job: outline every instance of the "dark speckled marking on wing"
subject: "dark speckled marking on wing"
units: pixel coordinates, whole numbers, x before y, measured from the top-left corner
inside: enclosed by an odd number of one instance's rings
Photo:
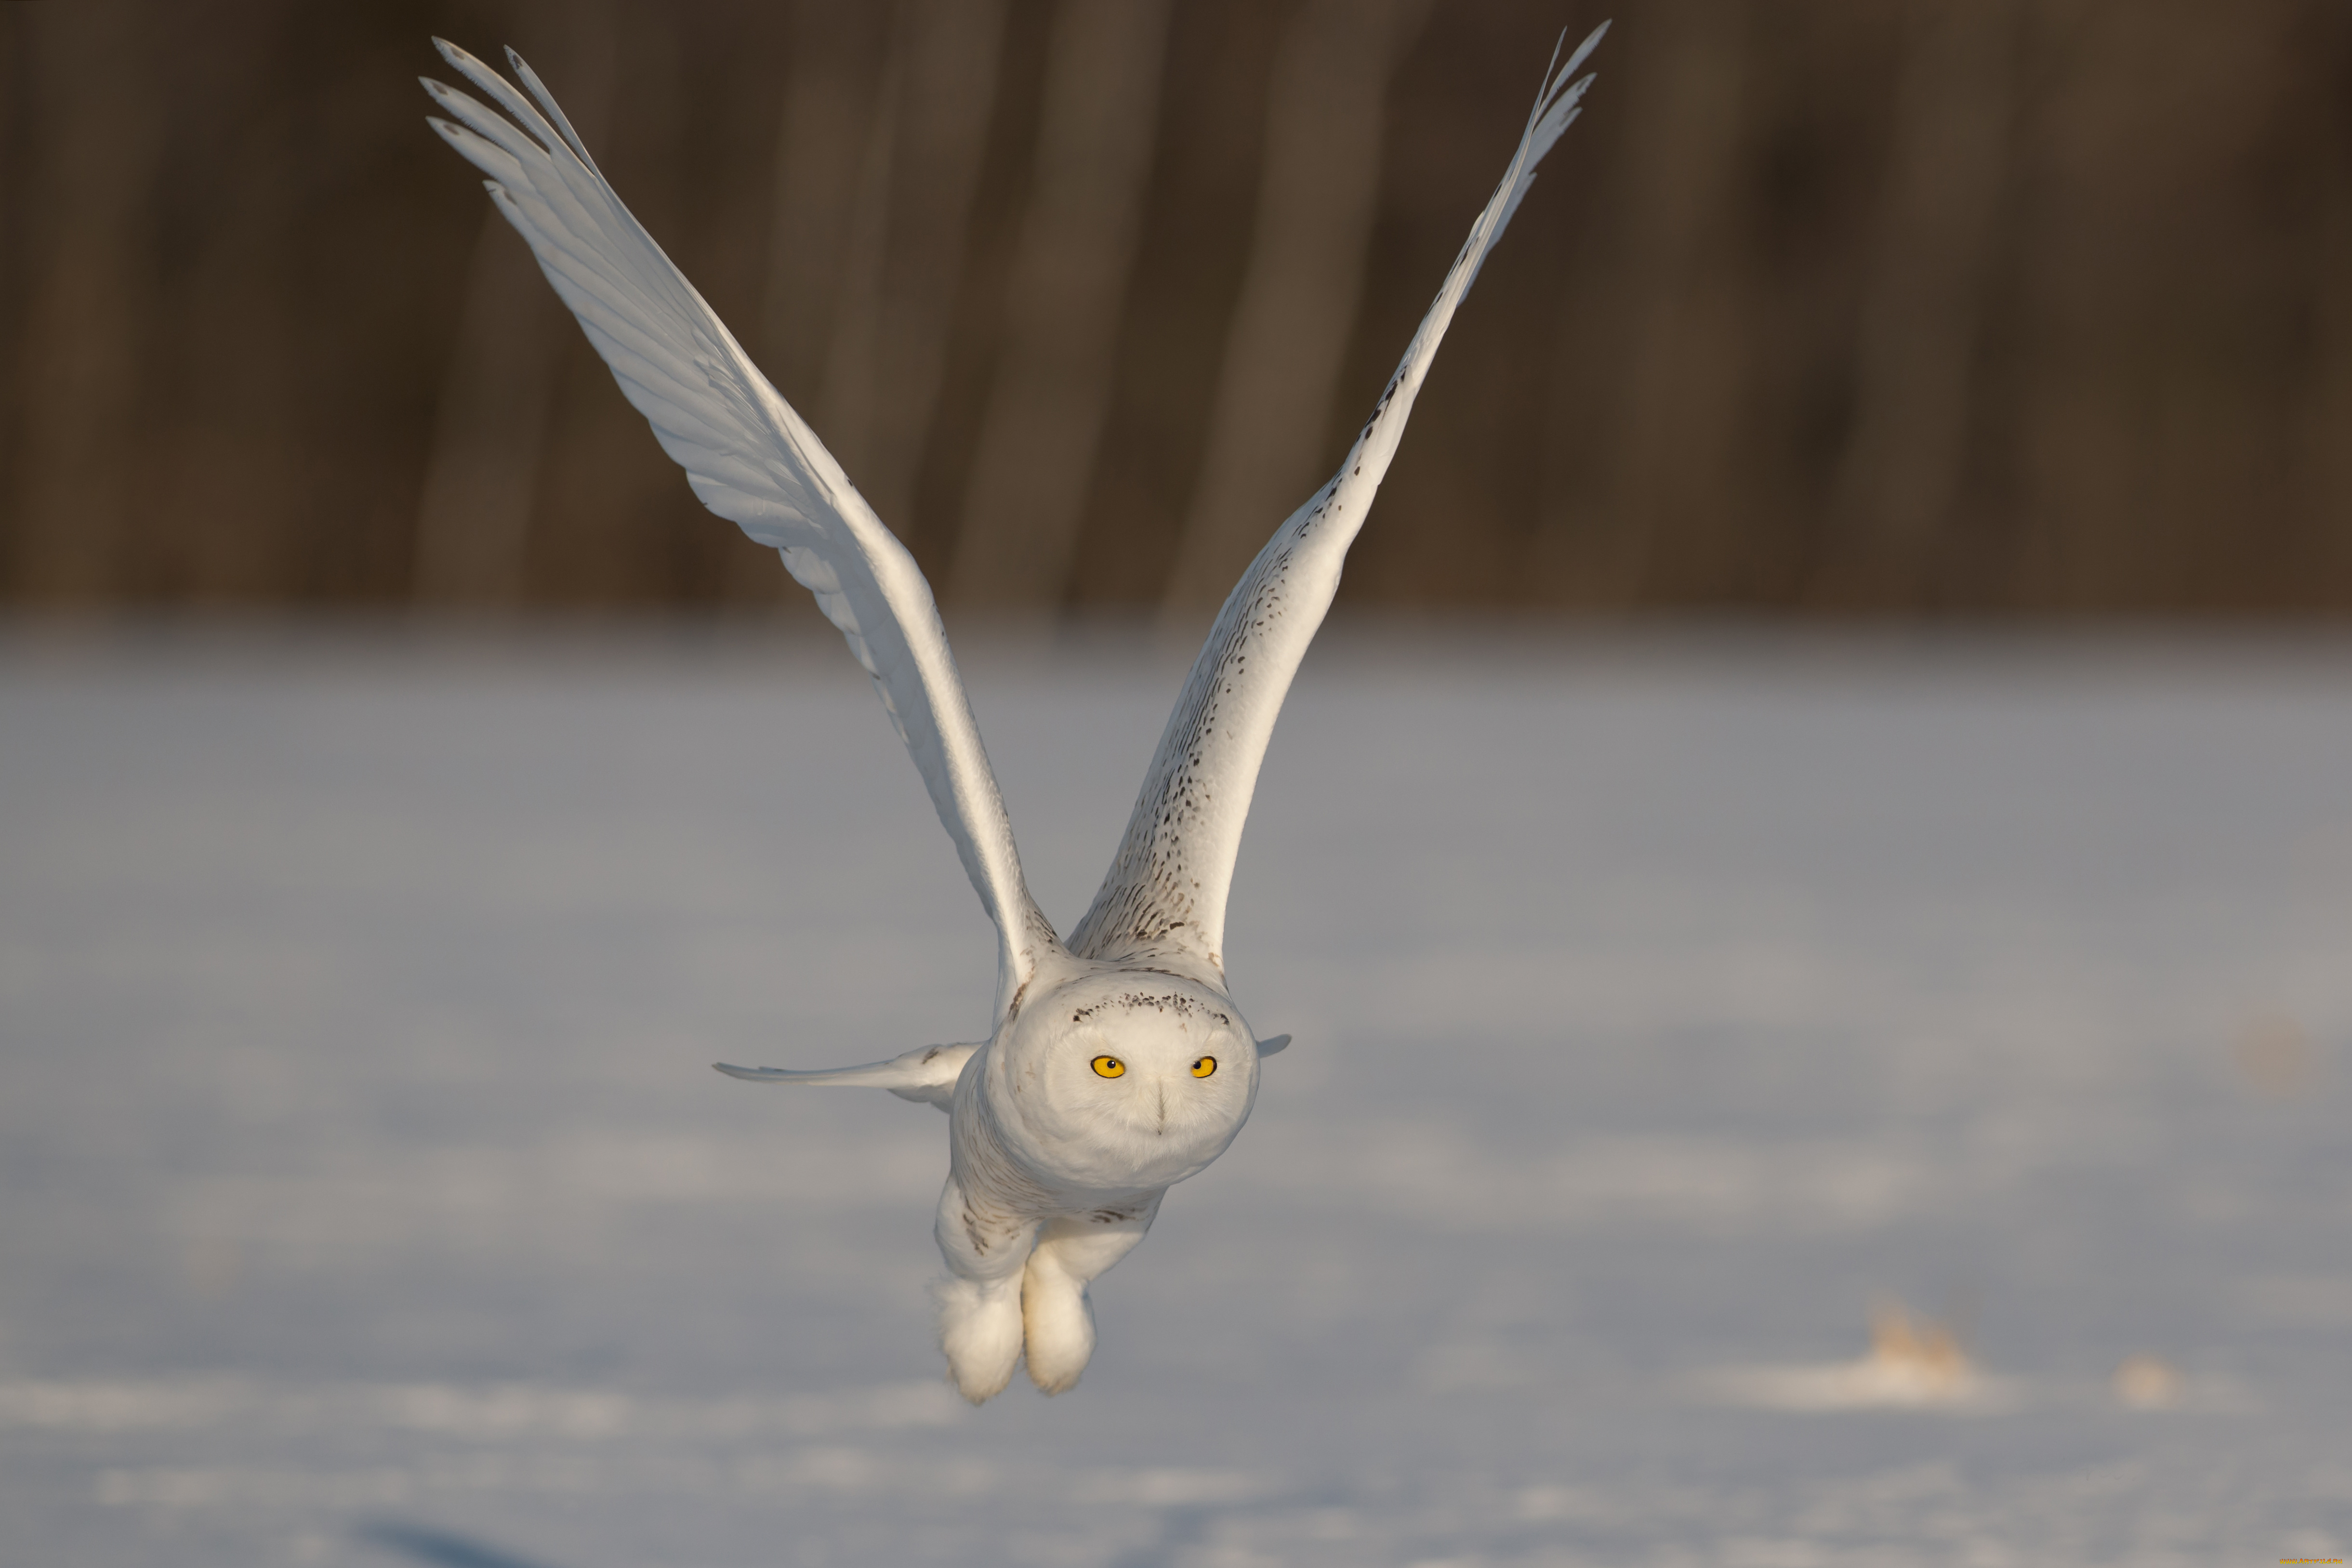
[[[1231,702],[1262,672],[1276,674],[1286,688],[1297,660],[1281,661],[1266,634],[1286,618],[1296,549],[1320,518],[1321,507],[1309,507],[1260,553],[1230,597],[1175,706],[1109,874],[1072,938],[1073,950],[1091,957],[1139,957],[1173,946],[1219,967],[1224,880],[1230,876],[1231,856],[1214,853],[1222,789],[1236,793],[1243,811],[1254,789],[1257,758],[1251,757],[1245,772],[1216,768],[1228,748],[1222,732]],[[1301,653],[1329,600],[1326,594],[1298,643]]]

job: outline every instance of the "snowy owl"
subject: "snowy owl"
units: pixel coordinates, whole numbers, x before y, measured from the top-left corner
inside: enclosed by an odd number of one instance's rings
[[[974,1404],[1002,1392],[1020,1363],[1048,1395],[1076,1384],[1096,1343],[1087,1286],[1142,1239],[1169,1186],[1202,1170],[1227,1147],[1251,1112],[1261,1062],[1289,1038],[1256,1039],[1227,991],[1222,955],[1227,889],[1262,758],[1292,677],[1335,595],[1346,551],[1365,518],[1448,324],[1592,78],[1577,76],[1607,25],[1547,74],[1506,172],[1339,471],[1275,531],[1225,601],[1176,702],[1105,883],[1066,941],[1027,892],[1009,821],[927,580],[808,425],[778,394],[701,297],[625,208],[535,72],[508,51],[525,94],[468,53],[436,38],[441,56],[505,112],[429,78],[434,129],[488,177],[486,187],[705,506],[772,549],[845,635],[910,754],[999,937],[994,1032],[984,1041],[923,1047],[874,1065],[808,1071],[719,1067],[760,1082],[871,1086],[938,1105],[950,1116],[950,1166],[935,1230],[951,1276],[940,1290],[940,1333],[954,1384]]]

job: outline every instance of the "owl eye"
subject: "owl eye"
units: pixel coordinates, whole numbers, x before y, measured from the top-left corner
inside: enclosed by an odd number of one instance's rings
[[[1123,1075],[1126,1071],[1124,1062],[1113,1056],[1101,1055],[1093,1059],[1090,1064],[1096,1073],[1107,1079],[1115,1079]]]
[[[1191,1070],[1192,1076],[1199,1078],[1206,1078],[1215,1071],[1217,1065],[1216,1060],[1213,1057],[1204,1055],[1192,1063]]]

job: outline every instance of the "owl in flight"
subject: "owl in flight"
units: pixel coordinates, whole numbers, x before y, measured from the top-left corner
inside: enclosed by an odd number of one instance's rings
[[[706,507],[780,553],[872,678],[999,936],[994,1031],[988,1040],[919,1048],[881,1063],[824,1071],[719,1068],[754,1082],[876,1086],[950,1114],[950,1166],[935,1230],[951,1276],[940,1290],[940,1333],[955,1385],[976,1404],[1003,1390],[1020,1362],[1047,1395],[1076,1384],[1096,1343],[1087,1286],[1143,1239],[1169,1186],[1206,1168],[1233,1141],[1255,1102],[1260,1061],[1287,1045],[1287,1035],[1257,1040],[1226,989],[1222,951],[1228,885],[1262,758],[1287,688],[1334,596],[1345,557],[1394,454],[1418,392],[1453,316],[1592,78],[1576,77],[1607,24],[1547,75],[1506,172],[1339,472],[1275,531],[1225,601],[1176,702],[1107,877],[1086,915],[1064,940],[1027,892],[1008,818],[926,579],[807,424],[777,393],[717,316],[619,200],[541,78],[509,49],[524,93],[465,50],[436,39],[443,58],[505,112],[429,78],[434,129],[488,177],[487,189]]]

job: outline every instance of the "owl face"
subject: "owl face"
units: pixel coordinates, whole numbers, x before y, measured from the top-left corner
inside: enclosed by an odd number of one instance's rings
[[[991,1067],[1026,1158],[1058,1181],[1100,1190],[1164,1186],[1202,1170],[1228,1145],[1250,1113],[1257,1081],[1257,1052],[1248,1028],[1230,1001],[1198,983],[1165,975],[1116,972],[1087,977],[1058,988],[1026,1010],[992,1055]]]

